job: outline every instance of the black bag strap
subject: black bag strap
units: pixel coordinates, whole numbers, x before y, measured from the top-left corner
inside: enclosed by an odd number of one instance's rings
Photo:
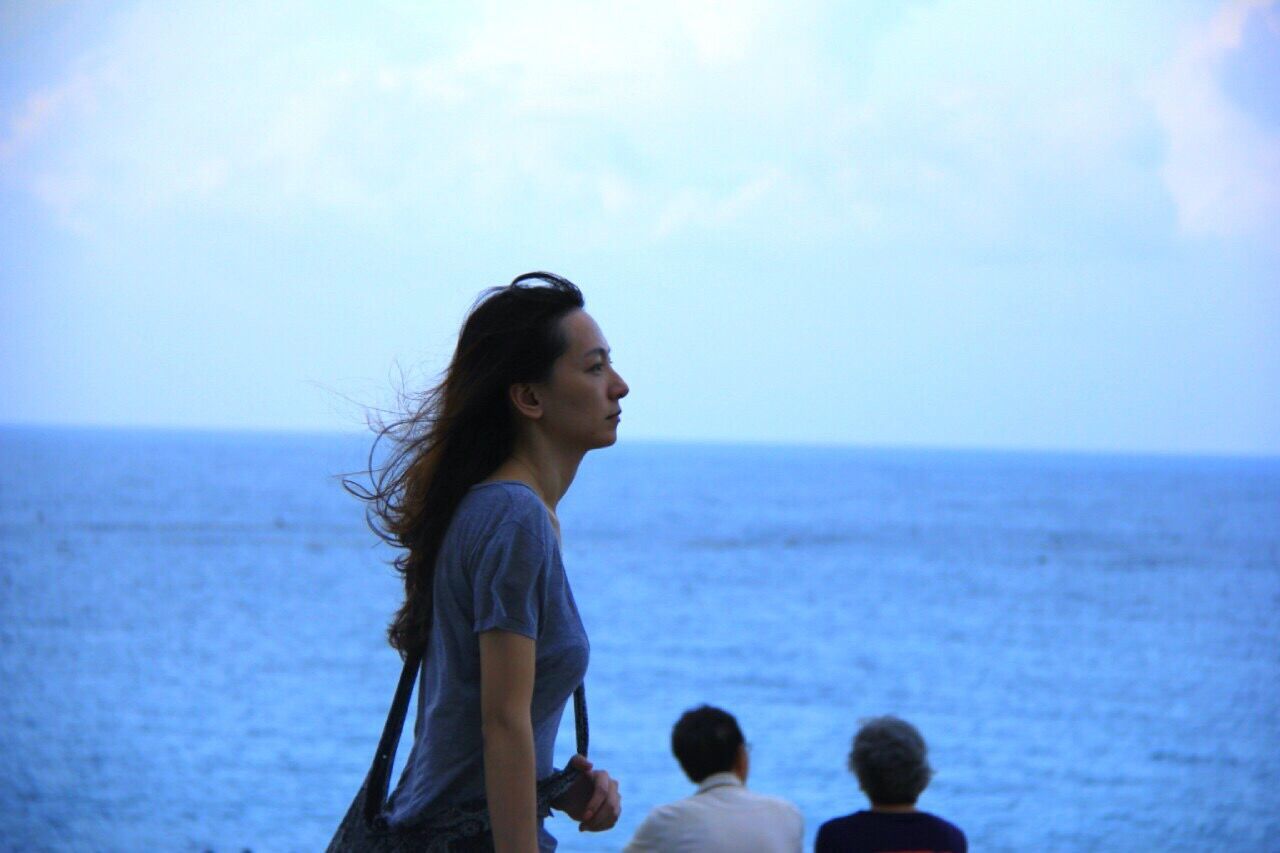
[[[366,783],[364,820],[368,824],[372,824],[385,808],[389,785],[389,779],[408,708],[423,655],[419,649],[407,656]],[[586,757],[589,737],[587,709],[584,684],[580,684],[573,693],[577,753]]]

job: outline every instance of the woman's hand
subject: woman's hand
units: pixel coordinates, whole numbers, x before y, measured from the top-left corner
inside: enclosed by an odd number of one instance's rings
[[[610,829],[616,824],[621,812],[621,805],[618,783],[605,770],[595,770],[591,762],[581,755],[574,755],[568,765],[580,770],[582,774],[568,791],[553,803],[554,807],[564,812],[579,823],[579,831],[604,831]]]

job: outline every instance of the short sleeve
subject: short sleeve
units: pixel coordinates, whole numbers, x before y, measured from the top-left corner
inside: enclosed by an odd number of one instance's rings
[[[475,634],[493,630],[503,630],[534,639],[538,636],[543,602],[552,552],[545,538],[518,521],[508,521],[499,526],[478,549],[474,565],[473,606]]]

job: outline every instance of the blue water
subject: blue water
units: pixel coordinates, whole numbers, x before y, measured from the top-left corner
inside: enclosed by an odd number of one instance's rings
[[[843,761],[859,717],[892,711],[917,723],[929,741],[937,777],[920,804],[963,826],[975,850],[1275,849],[1280,822],[1280,461],[624,444],[589,456],[561,509],[566,563],[591,640],[592,757],[622,780],[624,818],[611,834],[579,836],[562,817],[550,823],[566,851],[619,849],[650,806],[690,792],[667,750],[670,725],[684,708],[706,700],[735,712],[754,747],[751,787],[792,798],[805,813],[809,841],[821,821],[862,805]],[[0,847],[7,849],[286,851],[322,849],[366,771],[399,668],[381,634],[399,591],[354,502],[331,476],[362,465],[365,437],[5,429],[0,437]],[[560,760],[573,744],[567,715]]]

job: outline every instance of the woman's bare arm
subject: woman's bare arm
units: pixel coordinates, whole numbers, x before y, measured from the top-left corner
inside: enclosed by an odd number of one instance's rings
[[[531,702],[535,671],[535,640],[514,633],[495,630],[481,633],[479,638],[481,673],[481,715],[486,793],[497,853],[537,853],[536,784],[535,754],[531,717]]]

